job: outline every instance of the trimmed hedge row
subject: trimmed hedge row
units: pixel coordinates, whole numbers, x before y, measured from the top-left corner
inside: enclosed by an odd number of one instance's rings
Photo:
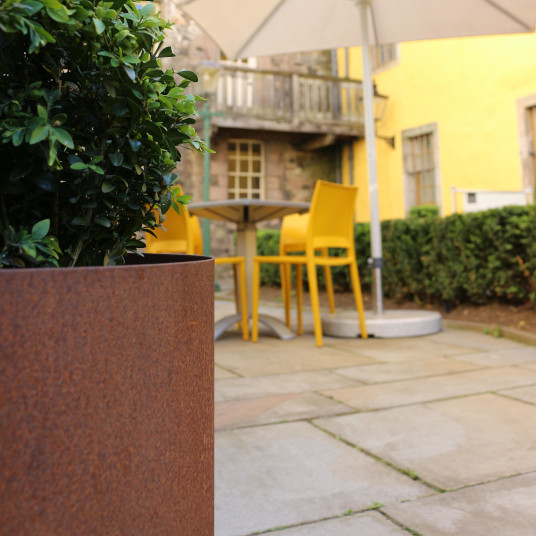
[[[388,298],[426,303],[444,302],[450,304],[503,302],[515,304],[531,302],[536,304],[536,206],[524,207],[513,206],[462,215],[456,214],[441,219],[431,210],[414,211],[408,219],[383,221],[381,227],[385,264],[382,274],[384,294]],[[372,276],[366,262],[370,255],[370,229],[368,224],[358,223],[355,227],[355,244],[363,290],[371,290]],[[263,230],[258,232],[258,255],[278,254],[279,231]],[[334,284],[338,291],[349,291],[351,287],[347,267],[332,268]],[[261,276],[263,284],[280,285],[279,268],[275,265],[263,265]],[[323,273],[319,270],[319,280],[323,285]]]

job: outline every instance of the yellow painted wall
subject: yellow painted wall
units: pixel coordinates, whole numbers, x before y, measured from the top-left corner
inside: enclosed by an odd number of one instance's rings
[[[536,34],[525,35],[482,37],[406,43],[399,44],[399,59],[394,66],[372,75],[379,93],[389,96],[385,117],[375,126],[378,134],[397,137],[394,151],[382,140],[376,139],[380,213],[382,219],[405,217],[401,131],[436,122],[438,129],[439,157],[439,177],[441,184],[441,209],[444,216],[452,212],[451,187],[498,190],[522,190],[522,184],[517,99],[536,95]],[[365,142],[361,140],[354,144],[354,178],[360,189],[357,211],[358,220],[365,221],[369,219]],[[349,52],[349,74],[351,78],[362,79],[360,48],[351,48]],[[344,51],[339,51],[339,72],[344,75]],[[343,166],[343,180],[349,181],[348,161]]]

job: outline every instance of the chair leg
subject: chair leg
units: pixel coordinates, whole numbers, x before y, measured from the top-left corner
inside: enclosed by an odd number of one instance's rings
[[[281,264],[280,267],[282,294],[284,306],[285,314],[285,322],[288,329],[291,329],[291,317],[290,313],[291,309],[291,276],[290,265],[285,264]]]
[[[297,299],[297,334],[302,336],[303,332],[303,272],[302,265],[296,265],[296,277]]]
[[[333,285],[332,278],[331,270],[330,266],[325,266],[324,269],[326,288],[330,312],[331,314],[335,313],[335,306]],[[327,247],[322,250],[322,255],[329,256],[329,251]]]
[[[246,342],[249,338],[249,321],[247,301],[246,277],[245,270],[245,262],[243,258],[239,263],[239,277],[238,279],[240,283],[241,315],[241,323],[243,339]]]
[[[365,322],[365,317],[364,308],[361,289],[358,269],[356,260],[354,259],[349,266],[356,308],[358,312],[360,324],[361,336],[364,339],[368,338],[368,335]]]
[[[253,271],[252,294],[252,319],[251,342],[258,342],[258,319],[259,297],[260,275],[260,262],[254,259]]]
[[[322,331],[319,300],[318,285],[315,261],[308,260],[307,265],[307,272],[309,284],[309,289],[314,322],[314,328],[316,343],[318,347],[322,347],[323,343],[322,338]]]
[[[239,268],[237,263],[233,263],[232,266],[233,272],[234,290],[235,310],[237,315],[240,314],[240,305],[239,307],[240,302],[239,295],[240,297],[239,288],[239,283],[240,285],[238,273]],[[239,329],[241,328],[240,323],[241,322],[237,322],[237,328]]]

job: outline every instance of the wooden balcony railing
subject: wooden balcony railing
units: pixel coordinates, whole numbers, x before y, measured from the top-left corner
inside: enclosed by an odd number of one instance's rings
[[[325,77],[224,66],[219,73],[216,94],[212,101],[212,109],[224,115],[213,119],[215,125],[242,128],[260,128],[296,132],[323,132],[342,135],[359,136],[363,135],[363,118],[362,85],[361,81],[331,77]],[[383,95],[374,97],[383,101]]]

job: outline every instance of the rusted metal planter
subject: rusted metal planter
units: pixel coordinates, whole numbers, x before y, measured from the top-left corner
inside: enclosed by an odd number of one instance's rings
[[[166,535],[213,535],[213,443],[214,261],[203,256],[145,256],[151,264],[93,268],[0,270],[1,309],[0,314],[0,532],[1,536]],[[156,264],[158,258],[176,261]]]

